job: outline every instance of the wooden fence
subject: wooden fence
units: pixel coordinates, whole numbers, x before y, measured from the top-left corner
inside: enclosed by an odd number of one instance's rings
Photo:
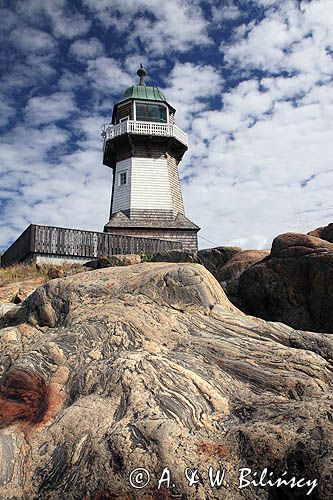
[[[117,235],[109,233],[104,233],[47,226],[33,225],[32,223],[7,250],[1,257],[1,263],[4,267],[23,260],[29,256],[40,255],[74,258],[90,259],[117,254],[149,254],[157,252],[177,248],[181,250],[182,246],[181,242],[149,238],[137,237]]]

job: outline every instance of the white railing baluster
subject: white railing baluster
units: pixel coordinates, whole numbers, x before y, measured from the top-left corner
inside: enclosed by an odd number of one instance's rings
[[[105,141],[117,137],[126,133],[161,136],[165,136],[174,137],[187,146],[188,144],[187,135],[185,132],[175,125],[166,124],[151,122],[146,122],[130,120],[125,121],[120,123],[112,126],[112,125],[107,124],[103,126],[103,133],[105,133]]]

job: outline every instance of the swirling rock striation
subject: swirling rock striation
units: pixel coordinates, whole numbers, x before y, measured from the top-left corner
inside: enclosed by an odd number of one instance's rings
[[[269,255],[269,250],[243,250],[238,247],[230,247],[222,246],[217,248],[203,249],[198,251],[182,250],[170,250],[154,254],[152,257],[152,262],[189,262],[202,264],[215,277],[222,287],[230,301],[244,312],[248,312],[239,293],[239,282],[241,274],[248,268]]]
[[[232,305],[215,279],[202,265],[194,264],[146,263],[126,267],[102,269],[51,281],[39,288],[16,309],[6,314],[0,336],[0,499],[39,499],[172,498],[236,500],[254,498],[268,500],[305,498],[305,489],[247,487],[238,490],[238,468],[247,466],[258,472],[268,466],[277,476],[287,470],[288,475],[320,480],[310,498],[327,500],[332,494],[332,432],[333,412],[332,379],[333,341],[328,335],[298,331],[279,323],[270,323],[245,315]],[[143,490],[135,490],[129,483],[130,474],[137,466],[150,470],[150,482]],[[227,468],[227,480],[218,489],[208,486],[207,466]],[[157,491],[158,480],[165,466],[170,469],[172,476],[170,487]],[[199,482],[189,487],[184,471],[187,466],[200,472]]]

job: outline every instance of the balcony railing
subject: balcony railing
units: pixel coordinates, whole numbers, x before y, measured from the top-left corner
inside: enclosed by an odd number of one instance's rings
[[[102,135],[106,141],[122,135],[126,133],[132,134],[173,137],[177,139],[186,146],[188,146],[187,134],[175,125],[160,123],[128,120],[115,125],[105,124],[102,128]]]

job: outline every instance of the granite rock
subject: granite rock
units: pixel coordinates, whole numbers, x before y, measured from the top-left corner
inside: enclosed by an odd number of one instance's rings
[[[198,263],[199,261],[198,256],[198,252],[194,250],[181,249],[174,249],[172,250],[167,250],[156,253],[152,255],[151,262],[160,262],[181,263]]]
[[[229,299],[234,304],[246,312],[246,308],[239,294],[239,284],[240,278],[243,272],[254,264],[266,258],[270,254],[269,250],[245,250],[236,253],[220,268],[216,274],[217,279],[223,288]]]
[[[28,279],[18,282],[15,282],[3,284],[0,281],[0,302],[7,302],[20,303],[29,295],[39,286],[44,283],[45,283],[45,279],[42,277],[38,277],[34,278]]]
[[[317,237],[321,239],[325,240],[331,243],[333,243],[333,223],[331,223],[326,226],[317,228],[314,230],[308,233],[308,235]]]
[[[2,318],[9,312],[17,309],[17,305],[14,303],[9,303],[3,302],[5,303],[0,302],[0,319]]]
[[[112,267],[50,281],[28,297],[0,332],[0,496],[2,500],[23,499],[103,499],[170,498],[239,500],[252,498],[269,500],[305,498],[310,486],[299,488],[261,488],[251,485],[245,489],[239,490],[239,468],[248,467],[260,473],[267,466],[278,478],[285,470],[288,476],[320,481],[309,499],[326,500],[332,496],[332,472],[333,406],[332,381],[333,341],[329,335],[298,331],[280,323],[270,323],[246,315],[231,304],[215,279],[203,266],[195,264],[145,263],[126,267]],[[136,489],[128,482],[132,472],[139,467],[150,470],[150,482],[142,489]],[[208,474],[209,465],[216,472],[221,466],[226,468],[226,478],[219,488],[210,486]],[[172,479],[168,488],[156,489],[164,468],[169,468]],[[197,483],[190,488],[184,470],[198,470]]]
[[[141,256],[138,254],[120,254],[118,255],[112,255],[108,257],[101,257],[95,260],[90,261],[85,263],[84,267],[92,269],[100,269],[108,267],[126,266],[141,263]]]
[[[64,276],[64,272],[61,268],[57,267],[52,267],[48,270],[47,275],[49,279],[56,279],[60,278]]]
[[[239,295],[246,311],[254,315],[270,321],[279,321],[298,329],[322,332],[333,333],[333,244],[313,236],[291,233],[286,233],[275,238],[269,256],[245,270],[240,276],[239,285]]]
[[[243,250],[238,247],[233,247],[221,246],[197,251],[181,250],[172,250],[160,252],[153,255],[152,262],[167,262],[182,263],[189,262],[202,264],[215,277],[222,287],[231,302],[246,312],[246,308],[239,294],[239,280],[243,271],[255,263],[263,259],[269,254],[268,250]]]

